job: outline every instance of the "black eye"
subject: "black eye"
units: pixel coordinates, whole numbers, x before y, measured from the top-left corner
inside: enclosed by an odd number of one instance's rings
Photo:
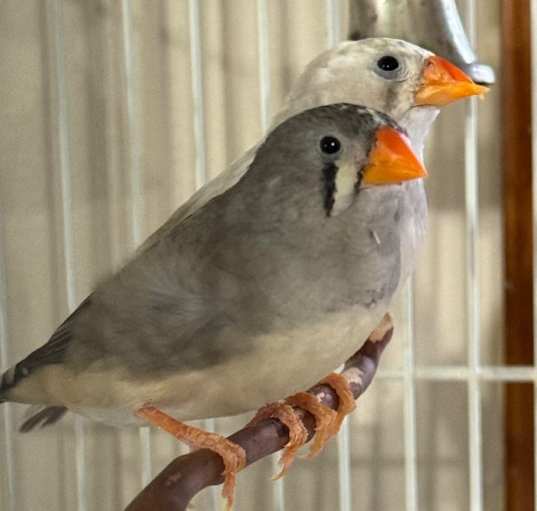
[[[399,68],[399,62],[394,56],[387,55],[380,58],[377,62],[377,66],[380,70],[388,72],[394,71]]]
[[[336,138],[331,136],[326,136],[321,139],[320,144],[321,151],[327,154],[334,154],[340,151],[341,147],[340,141]]]

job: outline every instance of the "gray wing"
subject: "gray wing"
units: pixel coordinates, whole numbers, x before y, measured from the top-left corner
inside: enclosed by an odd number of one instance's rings
[[[51,364],[63,363],[74,338],[74,326],[77,325],[77,336],[82,337],[81,344],[84,350],[90,352],[92,361],[99,351],[99,341],[95,342],[102,332],[96,332],[94,321],[114,321],[105,310],[107,297],[113,301],[117,298],[114,291],[106,293],[100,293],[101,299],[92,305],[91,296],[85,299],[80,305],[56,330],[47,343],[40,347],[3,374],[0,383],[0,403],[3,399],[2,396],[19,382],[40,367]],[[137,251],[138,255],[148,251],[182,222],[197,211],[201,209],[214,198],[222,194],[234,186],[247,171],[255,156],[258,146],[254,146],[240,158],[234,162],[222,173],[199,190],[169,218],[167,222],[151,235]],[[125,292],[130,294],[131,302],[138,302],[140,317],[145,317],[144,306],[152,307],[158,317],[158,303],[162,302],[161,313],[170,303],[168,293],[158,293],[167,287],[158,282],[147,282],[144,276],[145,272],[139,272],[139,283],[134,283],[134,288],[142,291],[138,295],[127,288]],[[46,425],[48,416],[44,410],[24,423],[23,427],[28,426],[27,431],[44,420]],[[153,285],[154,293],[143,293],[146,285]],[[130,315],[134,311],[130,310],[119,315],[118,322],[125,316]],[[94,338],[90,341],[82,330],[87,326],[89,335]],[[146,299],[142,298],[144,294],[154,302],[149,304]],[[201,325],[192,325],[193,329],[205,327]],[[106,346],[101,346],[103,353],[107,351]],[[88,312],[87,318],[82,318],[84,312]],[[185,298],[188,293],[184,293]]]
[[[78,307],[56,330],[47,343],[37,349],[3,374],[0,384],[0,401],[2,395],[18,384],[17,383],[22,379],[28,376],[38,368],[45,365],[62,363],[69,345],[72,340],[72,326],[83,310],[89,307],[91,303],[91,294]]]
[[[188,201],[178,208],[170,218],[142,244],[138,251],[142,253],[161,239],[182,221],[190,216],[201,208],[214,198],[222,194],[234,186],[246,172],[253,161],[258,148],[262,141],[258,145],[254,146],[244,153],[240,158],[236,160],[225,170],[197,191]]]

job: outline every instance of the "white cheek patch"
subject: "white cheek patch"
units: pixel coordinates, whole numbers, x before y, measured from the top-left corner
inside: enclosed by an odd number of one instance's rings
[[[356,195],[356,188],[358,177],[356,165],[351,162],[345,161],[337,162],[338,168],[335,181],[336,189],[334,195],[334,203],[331,211],[331,215],[334,216],[339,214],[347,209],[352,203]]]

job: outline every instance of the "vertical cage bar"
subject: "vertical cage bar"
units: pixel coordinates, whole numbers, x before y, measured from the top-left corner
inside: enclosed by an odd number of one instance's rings
[[[263,134],[267,131],[270,125],[271,115],[271,92],[270,69],[269,38],[269,30],[268,9],[267,0],[256,0],[257,18],[257,34],[259,86],[260,95],[259,99],[260,115],[260,121]],[[285,501],[284,480],[281,478],[274,481],[272,486],[273,496],[273,509],[276,511],[285,511]],[[271,460],[273,473],[278,473],[280,469],[277,455],[272,455]]]
[[[351,453],[350,422],[347,417],[343,423],[337,438],[338,464],[339,496],[339,507],[340,511],[352,511],[351,470]],[[341,6],[339,0],[325,0],[326,30],[326,36],[327,46],[331,48],[337,45],[341,40]]]
[[[327,44],[329,48],[336,46],[341,40],[341,6],[339,0],[325,0],[325,9],[327,22],[326,27]]]
[[[195,181],[197,189],[204,185],[207,181],[206,148],[205,109],[203,77],[200,10],[198,0],[189,0],[188,4],[189,16],[189,30],[191,65],[191,78],[193,113],[193,131],[195,150]],[[218,491],[216,487],[211,487],[211,506],[214,511],[220,509],[220,499]],[[206,431],[214,432],[216,428],[216,421],[213,419],[207,419],[202,421],[202,426]]]
[[[476,98],[471,98],[467,105],[465,124],[465,200],[466,222],[466,304],[468,320],[467,330],[468,338],[468,363],[470,370],[470,377],[468,382],[470,483],[471,511],[483,511],[482,437],[481,390],[479,379],[480,353],[480,306],[478,260],[479,215],[478,188],[478,158],[477,105]],[[466,0],[466,27],[471,45],[475,46],[476,38],[475,7],[475,0]]]
[[[339,505],[340,511],[352,511],[351,473],[351,464],[350,419],[346,418],[337,437],[338,467],[339,491]]]
[[[62,236],[65,271],[65,280],[68,311],[72,312],[76,307],[75,267],[74,258],[72,217],[73,215],[71,181],[70,152],[68,128],[68,114],[67,95],[65,77],[63,14],[62,2],[58,0],[47,0],[47,27],[51,44],[51,64],[53,72],[51,74],[51,88],[53,95],[51,103],[52,115],[55,125],[55,145],[54,149],[57,153],[60,176],[60,185],[62,220]],[[75,452],[77,491],[77,510],[82,511],[87,510],[87,491],[86,472],[87,464],[84,425],[82,417],[75,417]]]
[[[404,438],[405,460],[405,499],[407,511],[418,511],[418,488],[417,465],[417,436],[416,413],[416,390],[415,367],[415,354],[414,347],[415,339],[414,306],[414,284],[413,279],[409,279],[406,288],[406,332],[404,338],[404,375],[403,379],[404,391]]]
[[[121,27],[123,58],[122,64],[123,80],[123,96],[125,100],[125,108],[127,116],[127,161],[129,176],[131,225],[133,246],[137,247],[141,240],[141,224],[140,220],[143,216],[143,197],[142,170],[140,164],[140,143],[138,129],[137,114],[135,97],[134,56],[132,48],[132,16],[130,0],[121,0]]]
[[[201,187],[207,181],[206,156],[205,121],[205,108],[203,90],[202,49],[201,44],[201,26],[198,0],[189,0],[189,19],[191,62],[192,95],[193,109],[193,125],[195,148],[195,161],[196,183],[197,188]]]
[[[268,129],[270,122],[271,100],[270,66],[269,45],[269,28],[267,0],[257,0],[257,31],[258,53],[259,84],[260,90],[260,108],[261,126],[264,133]]]
[[[126,127],[130,194],[130,206],[132,237],[133,246],[137,247],[141,240],[141,218],[143,218],[143,181],[140,160],[140,141],[137,118],[137,107],[135,99],[135,58],[132,46],[132,19],[131,0],[121,0],[122,49],[123,83],[127,123]]]
[[[222,507],[220,504],[221,499],[218,487],[214,486],[210,488],[211,507],[212,511],[218,511]],[[202,421],[202,428],[207,431],[212,432],[216,432],[216,421],[213,417]]]
[[[532,106],[531,117],[532,179],[532,211],[533,267],[533,344],[534,368],[537,367],[537,254],[537,28],[537,0],[531,0],[530,7],[530,15],[531,59],[531,102]],[[534,500],[534,511],[537,511],[537,427],[534,427],[534,480],[533,484]],[[533,405],[534,421],[534,425],[537,425],[537,370],[535,372],[533,395],[534,400]]]
[[[465,162],[465,180],[466,190],[465,194],[467,222],[466,258],[467,262],[466,281],[468,324],[468,363],[471,370],[468,386],[469,396],[469,426],[470,480],[471,507],[472,511],[481,511],[483,506],[482,483],[482,441],[481,418],[481,391],[478,374],[480,362],[479,287],[479,281],[477,257],[478,216],[477,175],[477,105],[475,99],[471,99],[467,107],[466,121]]]
[[[5,448],[5,457],[4,464],[7,475],[7,481],[8,485],[7,492],[7,511],[16,511],[16,505],[15,466],[15,453],[13,441],[13,425],[12,408],[10,403],[3,403],[3,421]],[[2,225],[0,225],[0,375],[4,373],[8,368],[8,342],[7,319],[7,275],[5,265],[5,255],[3,247],[3,234]]]
[[[104,22],[104,38],[106,42],[105,49],[111,56],[106,58],[105,81],[102,86],[106,102],[105,110],[106,114],[104,138],[111,142],[106,145],[106,172],[107,180],[106,184],[108,193],[107,206],[110,212],[109,222],[107,227],[110,239],[109,245],[110,253],[110,267],[112,271],[118,270],[123,259],[119,233],[120,229],[112,207],[117,203],[116,197],[120,195],[119,191],[122,186],[121,181],[121,156],[117,150],[118,142],[118,135],[116,127],[116,120],[117,116],[115,94],[117,81],[114,76],[118,68],[116,60],[114,55],[117,49],[117,33],[116,26],[117,22],[115,16],[106,16]],[[105,6],[111,10],[113,4],[110,0],[106,0]]]
[[[137,248],[141,241],[141,218],[143,218],[144,203],[143,198],[143,179],[140,161],[140,147],[141,141],[139,135],[135,96],[135,69],[134,55],[132,45],[132,13],[130,0],[121,0],[122,49],[122,58],[123,84],[127,122],[126,129],[127,156],[130,194],[130,212],[131,234],[133,249]],[[140,427],[139,434],[141,461],[141,482],[144,487],[150,482],[152,473],[151,462],[151,431],[149,427]]]

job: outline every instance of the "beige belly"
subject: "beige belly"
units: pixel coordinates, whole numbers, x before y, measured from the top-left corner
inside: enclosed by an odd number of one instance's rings
[[[181,420],[189,420],[231,415],[255,409],[270,401],[281,399],[300,390],[305,390],[340,365],[357,350],[380,321],[388,308],[380,304],[372,310],[357,306],[344,312],[334,313],[317,322],[283,334],[256,338],[254,349],[244,356],[234,358],[221,365],[199,370],[160,377],[133,380],[126,371],[120,369],[103,371],[94,366],[82,373],[75,373],[61,365],[53,365],[42,369],[19,384],[11,398],[25,402],[24,395],[31,394],[36,402],[68,406],[70,410],[100,421],[118,425],[136,424],[133,411],[150,402]]]

